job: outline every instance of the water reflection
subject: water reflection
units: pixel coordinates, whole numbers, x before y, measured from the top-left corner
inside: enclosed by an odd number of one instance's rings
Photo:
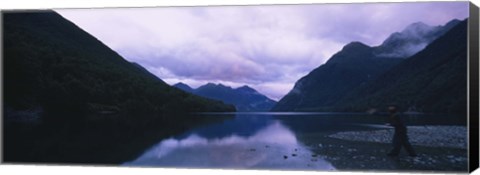
[[[298,141],[294,133],[286,127],[279,121],[273,120],[253,134],[248,136],[244,136],[236,134],[232,134],[228,136],[207,138],[193,132],[186,137],[180,139],[176,138],[166,139],[146,152],[137,159],[131,162],[125,163],[125,165],[155,166],[174,167],[193,167],[216,168],[231,168],[276,169],[310,169],[333,170],[334,168],[328,161],[317,158],[312,162],[312,152]],[[241,118],[236,120],[243,120]]]
[[[145,152],[135,160],[124,164],[128,166],[149,166],[172,167],[203,168],[277,169],[326,170],[336,169],[330,163],[322,159],[323,155],[315,156],[305,144],[326,144],[320,135],[345,131],[384,129],[388,128],[383,124],[388,121],[388,115],[370,115],[350,113],[236,113],[235,117],[216,123],[193,129],[185,133],[162,141]],[[457,117],[437,115],[422,115],[420,116],[405,116],[406,125],[461,125],[465,123]],[[219,117],[213,113],[198,117]]]

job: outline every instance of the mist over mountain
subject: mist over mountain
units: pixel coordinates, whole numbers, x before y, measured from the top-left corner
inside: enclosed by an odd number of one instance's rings
[[[376,47],[375,54],[380,56],[389,57],[409,57],[413,55],[426,47],[430,43],[437,38],[442,35],[460,22],[460,20],[455,19],[442,26],[430,26],[421,22],[417,22],[409,25],[404,30],[400,32],[396,32],[390,35],[381,45]]]
[[[434,41],[423,50],[399,63],[370,83],[360,86],[356,90],[349,94],[342,100],[337,103],[339,109],[351,111],[365,111],[372,108],[379,109],[385,108],[387,105],[394,104],[398,106],[403,110],[414,109],[419,112],[436,113],[447,113],[466,114],[467,90],[466,84],[467,80],[467,28],[468,20],[463,20],[445,34]]]
[[[443,26],[432,27],[421,23],[416,23],[409,25],[406,29],[399,33],[394,33],[379,46],[375,47],[371,47],[359,42],[353,42],[346,45],[342,50],[335,54],[324,64],[313,70],[309,74],[297,81],[293,89],[279,101],[272,111],[326,111],[339,110],[338,106],[345,97],[355,91],[360,87],[365,86],[375,80],[395,66],[400,63],[409,60],[408,55],[416,53],[424,47],[439,37],[443,36],[447,32],[459,22],[458,20],[453,20]],[[361,100],[362,94],[356,94]],[[344,108],[346,111],[353,108]]]
[[[276,103],[275,101],[270,99],[249,86],[244,86],[236,88],[232,88],[228,86],[222,84],[218,84],[208,83],[195,89],[192,88],[185,84],[181,82],[174,85],[173,86],[185,91],[204,97],[212,99],[219,100],[227,104],[231,104],[235,106],[237,111],[244,112],[254,112],[269,111]]]

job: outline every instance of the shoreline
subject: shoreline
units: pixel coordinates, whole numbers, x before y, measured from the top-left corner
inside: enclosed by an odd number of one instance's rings
[[[452,148],[467,149],[467,137],[468,131],[466,126],[447,126],[429,125],[424,126],[408,126],[407,128],[409,140],[412,145],[432,147],[445,147]],[[394,131],[392,126],[391,129],[386,128],[377,130],[369,131],[356,131],[340,132],[333,134],[329,135],[328,137],[346,140],[355,141],[361,141],[383,143],[391,143]]]
[[[398,157],[390,157],[386,154],[392,149],[392,145],[390,141],[389,129],[376,129],[378,130],[364,131],[340,132],[324,134],[320,133],[311,133],[298,136],[309,148],[313,152],[331,163],[334,167],[340,171],[375,171],[396,172],[400,171],[409,172],[451,172],[464,173],[468,171],[468,159],[467,148],[452,147],[448,145],[438,146],[433,146],[420,142],[411,143],[418,155],[415,157],[409,157],[403,147]],[[422,129],[414,129],[418,126],[408,128],[411,141],[415,140],[414,135],[419,133],[414,132],[415,130],[424,131],[433,127],[438,129],[444,127],[429,126]],[[380,139],[369,140],[372,133],[384,136]],[[462,127],[456,129],[456,134],[461,133]],[[441,137],[441,132],[438,131],[435,138]],[[429,144],[433,144],[434,139],[429,139]],[[445,126],[448,127],[456,127],[454,126]],[[411,130],[414,134],[410,134]],[[348,136],[356,136],[354,137],[346,137]],[[390,133],[393,134],[393,129]]]

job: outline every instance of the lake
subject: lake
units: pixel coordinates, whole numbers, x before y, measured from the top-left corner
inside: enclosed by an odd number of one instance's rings
[[[384,124],[388,122],[388,115],[371,115],[352,113],[276,113],[264,112],[262,113],[205,113],[196,115],[193,117],[225,117],[223,121],[198,127],[179,135],[159,141],[134,160],[124,163],[125,166],[145,166],[168,167],[201,168],[263,169],[304,170],[335,170],[334,166],[320,155],[311,151],[311,145],[306,145],[307,140],[301,140],[298,136],[311,134],[324,135],[342,131],[348,131],[382,129],[389,128]],[[464,117],[459,117],[443,115],[414,115],[405,117],[406,125],[465,125]]]

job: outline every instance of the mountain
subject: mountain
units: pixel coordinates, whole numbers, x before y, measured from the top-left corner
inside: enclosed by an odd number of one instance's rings
[[[394,33],[389,36],[381,45],[376,48],[375,53],[380,56],[389,57],[401,57],[405,58],[413,55],[426,47],[430,43],[434,40],[448,31],[460,22],[460,20],[454,19],[449,22],[443,26],[430,26],[421,22],[414,23],[406,27],[403,31]]]
[[[157,80],[165,83],[165,82],[150,72],[145,68],[139,64],[134,62],[131,62],[132,65],[137,68],[141,71],[142,71],[145,76],[149,76],[154,79],[158,79]]]
[[[119,108],[121,112],[155,112],[160,113],[173,112],[177,109],[187,110],[191,112],[216,110],[210,107],[228,110],[228,106],[223,106],[219,102],[207,100],[190,95],[171,87],[136,63],[132,64],[124,59],[115,52],[93,37],[59,15],[53,12],[39,12],[37,13],[8,13],[4,15],[4,32],[5,42],[4,46],[5,76],[5,104],[13,109],[19,109],[42,108],[47,113],[50,103],[59,103],[59,105],[69,105],[68,102],[86,104],[87,107],[92,104],[115,106]],[[59,109],[51,109],[56,112]]]
[[[248,111],[250,112],[253,111],[257,112],[262,111],[268,111],[274,106],[276,102],[270,99],[264,95],[258,92],[254,89],[248,86],[243,86],[235,89],[228,86],[222,84],[218,84],[208,83],[195,89],[190,88],[189,86],[183,83],[178,83],[173,86],[188,92],[204,97],[217,100],[223,101],[224,103],[231,104],[235,106],[237,111],[245,112]]]
[[[373,81],[360,87],[355,91],[345,97],[338,105],[347,110],[365,111],[369,109],[376,108],[384,109],[388,104],[396,104],[402,109],[416,108],[419,112],[440,113],[447,113],[466,114],[467,74],[467,20],[464,20],[442,36],[428,45],[425,49],[406,59],[383,74]]]
[[[296,82],[295,86],[287,95],[282,98],[272,110],[275,111],[322,111],[336,103],[339,98],[350,91],[354,89],[358,86],[371,80],[401,61],[401,59],[392,59],[378,56],[374,54],[374,48],[368,46],[359,42],[352,42],[347,45],[339,52],[335,54],[323,65],[315,69],[307,75]]]
[[[211,100],[187,93],[171,87],[139,65],[129,62],[95,38],[53,11],[26,11],[22,12],[2,12],[3,24],[3,54],[4,75],[3,79],[4,93],[3,103],[4,111],[4,160],[22,162],[28,161],[37,162],[88,163],[118,163],[132,158],[146,147],[164,137],[201,123],[200,119],[189,119],[188,112],[218,111],[234,111],[234,107],[215,100]]]
[[[179,83],[178,83],[174,85],[173,86],[177,88],[186,92],[191,93],[195,90],[189,86],[188,85],[181,82]]]
[[[453,20],[444,26],[431,27],[421,23],[415,23],[409,26],[400,33],[394,33],[379,46],[371,47],[359,42],[352,42],[343,47],[342,50],[335,54],[324,64],[318,67],[296,82],[294,88],[273,107],[271,111],[330,111],[348,94],[355,90],[360,86],[367,84],[375,79],[405,59],[407,55],[411,54],[422,48],[417,46],[425,45],[429,43],[440,36],[453,26],[459,22],[457,20]]]

